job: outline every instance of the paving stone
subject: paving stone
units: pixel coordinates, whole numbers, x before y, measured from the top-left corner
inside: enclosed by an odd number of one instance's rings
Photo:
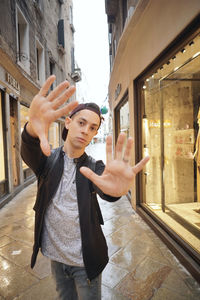
[[[33,245],[34,237],[33,231],[27,228],[23,227],[19,227],[18,229],[12,231],[9,235],[9,237],[13,238],[13,239],[18,241],[23,242],[30,245],[31,246]]]
[[[40,279],[42,279],[51,275],[51,271],[50,260],[42,255],[38,255],[37,262],[32,270],[30,266],[27,267],[27,271],[35,276]]]
[[[5,236],[3,235],[7,235],[7,236],[12,232],[20,228],[21,228],[21,226],[17,224],[13,223],[10,224],[2,226],[0,226],[0,237]]]
[[[17,221],[16,223],[20,225],[21,226],[23,226],[29,229],[34,230],[34,226],[35,218],[32,216],[30,216],[22,220]]]
[[[118,293],[116,293],[118,292],[114,290],[105,286],[106,285],[102,285],[102,300],[131,300],[131,299]]]
[[[1,248],[0,249],[0,255],[5,258],[19,266],[23,267],[29,265],[30,263],[31,255],[32,251],[32,247],[30,247],[25,244],[23,244],[19,242],[14,241]]]
[[[180,295],[189,297],[192,293],[192,288],[191,291],[179,275],[178,273],[173,270],[172,270],[165,279],[162,285],[162,287],[168,288],[169,289],[177,293],[177,291],[178,291]]]
[[[31,287],[25,292],[21,294],[13,300],[42,300],[40,299],[49,300],[53,300],[57,299],[57,294],[55,284],[51,276],[48,277],[41,280],[36,284],[35,284]]]
[[[123,278],[128,274],[128,271],[126,270],[124,270],[112,264],[108,263],[106,267],[103,272],[102,277],[102,283],[108,287],[112,288],[116,286],[121,280]]]
[[[161,288],[156,291],[154,295],[151,299],[152,300],[197,300],[200,298],[194,298],[192,295],[192,294],[185,296],[179,294],[166,288]]]
[[[12,214],[7,214],[9,215],[5,214],[6,215],[1,216],[0,223],[0,227],[11,224],[19,220],[21,220],[25,218],[26,217],[27,217],[29,216],[23,213],[19,213],[15,215],[14,212],[12,216]]]
[[[130,224],[132,222],[133,225],[133,221],[131,215],[127,215],[125,216],[118,216],[110,219],[105,222],[104,226],[102,226],[102,229],[105,235],[106,236],[107,236],[115,232],[122,226],[126,224]]]
[[[38,279],[37,279],[22,268],[15,265],[15,264],[0,256],[0,295],[6,299],[7,300],[12,300],[18,295],[32,286],[33,284],[38,282]]]
[[[14,240],[12,239],[7,236],[1,236],[0,239],[0,248],[3,247],[8,244],[12,242]]]
[[[168,266],[161,265],[159,266],[158,265],[152,270],[145,274],[144,273],[144,277],[139,279],[137,274],[137,276],[136,277],[137,269],[134,272],[130,273],[125,277],[123,279],[118,285],[116,289],[120,293],[135,300],[147,300],[152,298],[156,290],[159,289],[164,280],[171,270]]]
[[[144,245],[140,243],[138,244],[136,243],[136,239],[134,239],[128,243],[128,245],[120,250],[116,253],[110,258],[110,262],[120,267],[130,271],[133,271],[140,262],[144,260],[147,252],[146,243],[144,248]]]
[[[133,226],[132,226],[128,224],[125,225],[120,227],[117,231],[110,235],[110,237],[112,240],[113,244],[117,245],[121,247],[122,247],[137,236],[141,236],[139,235],[142,234],[142,230],[137,225],[133,224]]]
[[[185,284],[193,291],[194,295],[195,295],[199,296],[200,299],[200,284],[189,274],[189,276],[185,277],[184,280]]]

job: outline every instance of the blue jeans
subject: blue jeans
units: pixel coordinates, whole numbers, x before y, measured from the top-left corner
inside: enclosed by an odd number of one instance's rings
[[[55,261],[51,261],[51,269],[53,277],[56,283],[56,289],[58,293],[60,300],[101,300],[101,274],[97,277],[90,281],[87,279],[87,275],[84,267],[79,267],[66,265]]]

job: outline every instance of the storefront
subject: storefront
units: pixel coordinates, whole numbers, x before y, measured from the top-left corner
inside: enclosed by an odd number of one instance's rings
[[[138,97],[135,110],[139,112],[137,120],[141,126],[136,127],[141,137],[141,143],[142,147],[137,149],[142,156],[150,155],[151,158],[142,175],[138,184],[138,206],[160,223],[175,239],[186,251],[192,255],[197,263],[200,263],[200,138],[200,48],[200,28],[190,31],[185,32],[182,36],[181,43],[176,40],[170,50],[165,52],[161,58],[146,72],[144,72],[140,78],[135,80],[135,87]]]
[[[1,166],[0,171],[0,208],[4,205],[26,186],[35,181],[35,176],[32,171],[23,161],[20,154],[21,133],[23,130],[24,126],[28,120],[29,109],[31,100],[31,94],[32,98],[37,91],[32,92],[23,88],[13,76],[0,66],[0,70],[3,75],[0,79],[1,83],[0,88],[0,162]],[[55,148],[62,144],[61,134],[64,123],[64,119],[60,119],[52,124],[50,128],[48,137],[51,149]],[[24,100],[28,98],[28,102]]]
[[[200,12],[199,1],[192,0],[189,6],[189,1],[183,0],[181,6],[175,1],[140,0],[134,13],[126,23],[119,40],[112,66],[109,87],[109,102],[114,115],[113,122],[115,142],[119,132],[123,131],[134,138],[134,149],[132,150],[131,161],[133,165],[146,155],[150,155],[150,160],[146,167],[137,177],[131,188],[131,203],[133,207],[157,233],[197,280],[200,278],[200,171],[200,126]],[[109,27],[109,32],[113,35],[112,42],[119,26],[116,13],[115,23],[112,18]]]
[[[20,103],[21,98],[21,94],[29,93],[21,87],[17,79],[6,69],[0,64],[0,161],[1,165],[0,176],[0,208],[11,199],[23,188],[34,180],[34,176],[32,171],[28,167],[23,164],[20,154],[20,144],[21,134],[20,125],[23,126],[24,122],[24,112]],[[26,109],[26,116],[28,113],[28,106]]]

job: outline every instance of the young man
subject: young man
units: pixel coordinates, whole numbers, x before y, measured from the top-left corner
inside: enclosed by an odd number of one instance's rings
[[[141,170],[149,158],[144,159],[133,168],[129,164],[133,138],[128,139],[123,157],[122,151],[125,140],[125,135],[120,133],[116,146],[115,159],[112,155],[112,138],[108,137],[106,143],[107,162],[105,167],[102,161],[93,162],[91,158],[85,153],[85,148],[96,134],[101,124],[101,115],[99,107],[93,103],[79,104],[75,102],[62,106],[75,91],[75,87],[69,87],[69,82],[63,82],[47,95],[49,89],[56,76],[50,76],[32,102],[29,113],[29,121],[25,126],[22,136],[21,154],[23,159],[36,174],[38,181],[38,189],[36,201],[34,208],[35,212],[35,234],[31,268],[35,264],[37,255],[40,248],[43,254],[51,259],[52,272],[60,299],[69,299],[96,300],[101,299],[101,274],[108,261],[108,254],[106,242],[100,226],[103,222],[101,212],[95,194],[108,201],[114,202],[127,193],[136,174]],[[47,139],[48,130],[51,123],[64,114],[68,114],[72,111],[66,119],[63,132],[64,146],[51,151]]]

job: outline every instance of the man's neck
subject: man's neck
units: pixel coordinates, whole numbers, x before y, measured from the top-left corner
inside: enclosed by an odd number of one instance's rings
[[[78,158],[84,154],[85,150],[85,148],[79,149],[72,147],[71,146],[67,141],[65,141],[63,149],[65,153],[66,153],[69,158]]]

